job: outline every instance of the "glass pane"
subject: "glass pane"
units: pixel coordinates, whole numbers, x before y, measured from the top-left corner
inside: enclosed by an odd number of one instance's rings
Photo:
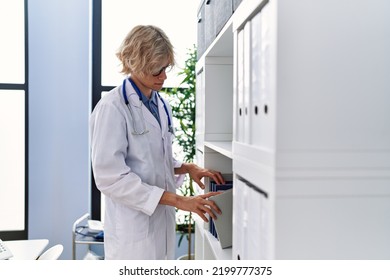
[[[102,91],[101,94],[101,98],[105,97],[108,92],[109,94],[109,91]]]
[[[24,230],[25,198],[25,95],[24,91],[14,90],[0,90],[0,182],[0,231]]]
[[[0,47],[0,83],[15,83],[24,84],[25,80],[25,63],[24,18],[24,0],[11,0],[13,1],[0,0],[0,36],[1,40]]]
[[[115,86],[120,84],[124,78],[120,71],[120,63],[115,54],[122,41],[131,28],[139,24],[149,25],[149,24],[158,26],[163,29],[170,39],[175,49],[177,65],[173,70],[168,73],[164,87],[178,87],[182,78],[177,77],[177,73],[183,68],[188,50],[196,43],[197,25],[197,10],[199,5],[199,1],[168,0],[166,1],[146,0],[140,1],[116,0],[102,0],[102,85],[107,86]]]

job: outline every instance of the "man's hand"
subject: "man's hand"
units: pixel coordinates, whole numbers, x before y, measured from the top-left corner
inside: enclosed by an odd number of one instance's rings
[[[205,187],[201,180],[204,177],[208,177],[212,179],[218,184],[224,184],[225,182],[220,172],[214,170],[202,168],[198,166],[195,164],[185,164],[185,168],[189,174],[189,175],[203,190]]]
[[[217,219],[217,217],[214,213],[215,212],[221,215],[221,211],[215,203],[216,202],[206,199],[215,195],[222,193],[220,192],[209,192],[209,193],[201,195],[194,196],[188,197],[181,196],[176,207],[182,210],[189,211],[198,214],[205,222],[209,222],[206,216],[206,213],[210,215],[213,219]],[[215,211],[213,213],[212,209]]]
[[[213,209],[216,213],[221,214],[221,211],[215,203],[216,202],[206,199],[215,195],[222,193],[220,192],[211,192],[206,194],[195,196],[191,196],[189,197],[177,195],[177,194],[165,191],[162,196],[159,203],[165,205],[170,205],[182,210],[187,211],[193,212],[197,214],[206,222],[209,222],[205,214],[209,214],[213,219],[217,219],[217,217],[212,210]]]

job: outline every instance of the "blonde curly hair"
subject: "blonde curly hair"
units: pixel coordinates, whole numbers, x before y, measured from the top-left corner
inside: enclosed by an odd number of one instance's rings
[[[137,25],[126,36],[116,54],[122,64],[122,68],[121,73],[128,75],[134,73],[143,76],[155,73],[165,65],[161,65],[162,62],[167,60],[170,66],[174,66],[175,64],[174,52],[173,47],[169,39],[162,29],[152,25]]]

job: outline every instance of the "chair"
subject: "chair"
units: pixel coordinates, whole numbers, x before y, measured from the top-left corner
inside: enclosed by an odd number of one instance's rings
[[[48,249],[37,258],[37,260],[56,260],[59,258],[63,251],[63,245],[59,244],[53,246]]]

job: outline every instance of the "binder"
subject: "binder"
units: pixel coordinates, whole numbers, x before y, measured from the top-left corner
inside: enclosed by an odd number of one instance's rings
[[[209,199],[215,202],[222,212],[222,214],[220,215],[216,213],[217,218],[214,222],[215,229],[222,249],[224,249],[232,246],[232,197],[233,199],[232,193],[233,189],[231,188],[218,195],[210,197]]]
[[[225,184],[216,184],[216,182],[215,181],[211,181],[210,184],[210,192],[214,192],[225,191],[232,188],[233,186],[233,181],[226,181]],[[215,229],[215,227],[213,219],[210,216],[209,221],[209,231],[214,237],[218,239],[218,235]]]
[[[236,124],[235,135],[234,140],[238,142],[244,142],[245,131],[244,114],[244,31],[242,30],[237,33],[237,91],[237,95],[236,114],[235,118],[236,120]]]

